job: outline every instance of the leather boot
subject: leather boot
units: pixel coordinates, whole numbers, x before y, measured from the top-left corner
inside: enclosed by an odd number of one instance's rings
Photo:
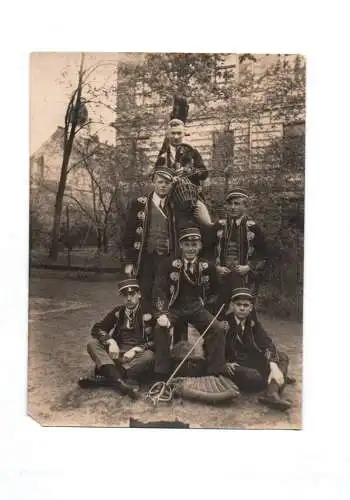
[[[281,398],[280,392],[281,391],[277,383],[273,380],[268,386],[265,394],[258,398],[259,403],[260,403],[274,409],[281,411],[286,411],[290,409],[293,403],[289,400]]]
[[[136,400],[138,397],[138,393],[134,386],[126,382],[123,378],[121,369],[118,369],[118,367],[115,363],[115,365],[104,365],[100,367],[100,374],[110,381],[110,385],[119,392],[124,395],[128,395],[131,399]]]

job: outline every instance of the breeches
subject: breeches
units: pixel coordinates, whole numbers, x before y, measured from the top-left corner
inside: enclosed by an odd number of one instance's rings
[[[202,236],[206,236],[205,232],[210,228],[211,229],[213,224],[211,218],[210,214],[207,207],[204,202],[200,199],[198,199],[194,208],[193,211],[189,212],[186,210],[180,208],[177,214],[179,227],[187,227],[192,225],[195,226],[199,226],[201,230]]]
[[[221,323],[215,320],[207,332],[204,338],[204,349],[206,357],[206,370],[207,374],[216,374],[221,372],[225,363],[225,331]],[[170,354],[171,338],[170,328],[162,327],[157,325],[154,330],[154,337],[156,354],[155,361],[155,371],[162,374],[169,373],[172,367]],[[167,314],[172,326],[179,320],[184,320],[190,323],[201,333],[205,330],[213,319],[213,315],[203,307],[191,313],[185,313],[182,311],[174,309]]]
[[[164,256],[153,253],[151,254],[145,253],[142,257],[141,265],[138,276],[138,282],[141,290],[143,306],[143,311],[146,313],[151,313],[153,309],[152,297],[153,287],[154,282],[157,271],[161,265],[164,260],[168,258],[168,256]]]
[[[210,215],[207,207],[203,201],[199,199],[198,198],[194,211],[194,217],[201,227],[211,226],[212,224],[211,216]]]
[[[235,367],[235,372],[232,379],[240,389],[251,392],[263,390],[267,386],[267,382],[270,371],[269,362],[258,352],[252,352],[247,355],[247,357],[237,356],[234,362],[238,363],[239,367]],[[289,361],[288,356],[282,352],[278,352],[279,359],[277,363],[285,378],[287,376]]]
[[[151,350],[147,350],[141,353],[137,353],[134,358],[126,363],[122,364],[118,362],[118,367],[122,367],[123,371],[128,378],[137,378],[143,374],[152,370],[154,365],[155,354]],[[110,356],[104,347],[97,340],[93,340],[87,344],[87,351],[98,369],[103,365],[112,365],[116,363]]]

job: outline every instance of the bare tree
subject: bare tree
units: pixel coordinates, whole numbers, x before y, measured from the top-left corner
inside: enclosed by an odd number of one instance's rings
[[[60,231],[60,225],[63,205],[63,201],[67,180],[69,162],[75,136],[87,121],[86,109],[82,100],[82,93],[84,69],[84,54],[81,54],[80,68],[78,74],[78,82],[76,87],[71,96],[66,112],[65,116],[64,135],[63,154],[60,176],[56,197],[54,211],[54,215],[51,244],[49,256],[53,260],[57,260],[58,256],[58,247]]]
[[[93,136],[76,143],[76,153],[81,156],[81,160],[77,162],[72,169],[79,175],[87,175],[89,179],[89,190],[83,197],[79,197],[71,192],[66,192],[65,197],[74,201],[77,206],[93,225],[96,233],[97,241],[97,249],[98,253],[108,253],[108,232],[110,225],[113,210],[116,206],[117,197],[120,190],[120,184],[116,170],[116,155],[117,153],[114,147],[101,144],[96,136]]]

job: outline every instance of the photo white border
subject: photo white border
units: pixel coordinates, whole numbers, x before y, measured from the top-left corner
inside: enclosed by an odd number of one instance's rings
[[[52,5],[41,1],[7,7],[8,33],[3,32],[2,118],[3,170],[5,178],[1,200],[2,230],[1,261],[3,266],[1,294],[1,326],[3,357],[1,364],[1,411],[0,494],[2,498],[45,499],[99,498],[110,494],[136,497],[196,497],[221,498],[227,495],[245,498],[291,498],[346,499],[350,489],[349,480],[348,423],[350,393],[348,384],[349,322],[347,318],[349,289],[348,239],[348,192],[349,68],[346,50],[347,16],[340,2],[313,6],[299,1],[286,5],[279,2],[250,2],[244,7],[229,2],[199,5],[181,1],[171,5],[148,2],[127,2],[122,8],[111,2],[98,2],[90,11],[87,3],[64,1]],[[155,51],[299,53],[306,55],[308,63],[306,206],[306,251],[305,282],[303,431],[192,431],[42,428],[25,415],[27,341],[28,173],[28,73],[29,51]],[[139,463],[137,471],[131,465],[134,459]]]

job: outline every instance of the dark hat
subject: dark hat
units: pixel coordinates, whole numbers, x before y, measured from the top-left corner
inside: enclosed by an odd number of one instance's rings
[[[187,119],[189,110],[189,106],[186,98],[180,96],[180,95],[176,95],[174,96],[173,107],[172,112],[170,116],[170,119],[178,119],[182,121],[185,125]]]
[[[194,227],[190,227],[190,228],[181,229],[179,235],[179,241],[185,240],[190,240],[192,241],[197,240],[201,240],[201,233],[199,229],[199,228]]]
[[[131,292],[135,290],[135,289],[139,290],[139,285],[136,279],[132,278],[131,278],[120,281],[118,285],[118,289],[120,293],[124,292]]]
[[[230,200],[231,198],[242,197],[246,198],[250,197],[248,195],[243,189],[239,188],[235,188],[228,192],[225,199],[226,199],[226,201]]]
[[[251,291],[247,288],[237,288],[232,291],[231,300],[234,300],[240,297],[241,298],[245,298],[250,300],[254,299],[253,298]]]
[[[158,175],[170,181],[173,181],[174,175],[173,171],[165,165],[156,165],[153,171],[153,175],[157,174]]]

